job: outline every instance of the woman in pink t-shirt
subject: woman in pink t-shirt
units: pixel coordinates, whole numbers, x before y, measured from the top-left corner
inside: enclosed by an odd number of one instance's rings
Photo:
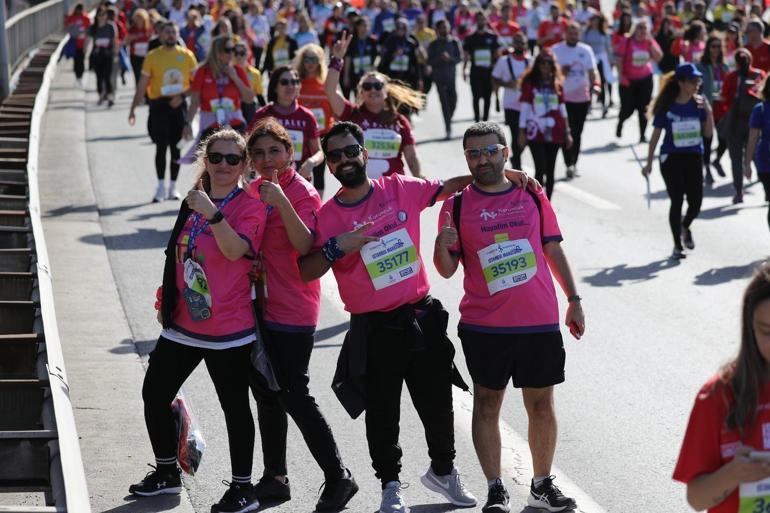
[[[258,178],[250,184],[249,193],[269,205],[265,236],[259,259],[261,266],[257,283],[262,297],[263,332],[266,346],[281,389],[278,393],[271,392],[262,379],[252,380],[252,390],[257,403],[259,425],[265,464],[263,476],[254,489],[259,501],[280,501],[290,499],[286,464],[287,413],[292,417],[302,433],[307,445],[325,475],[326,485],[317,507],[318,511],[340,510],[345,504],[335,502],[335,496],[353,497],[354,482],[342,461],[331,429],[310,392],[308,371],[320,305],[320,283],[318,279],[305,283],[300,276],[297,259],[307,254],[312,247],[316,228],[316,213],[321,207],[320,197],[311,184],[299,177],[293,167],[293,144],[288,132],[276,119],[268,117],[258,121],[249,136],[247,148]]]
[[[645,132],[647,124],[646,110],[652,98],[653,86],[653,62],[658,62],[662,57],[662,52],[658,44],[651,36],[646,21],[640,21],[633,28],[629,37],[625,37],[620,40],[616,48],[616,62],[619,78],[619,90],[621,103],[618,122],[616,130],[616,137],[620,138],[622,134],[623,123],[636,111],[638,115],[640,138],[640,143],[647,143]]]

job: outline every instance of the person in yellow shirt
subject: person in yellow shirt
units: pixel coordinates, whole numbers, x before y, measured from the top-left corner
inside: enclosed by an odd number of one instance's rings
[[[186,118],[187,108],[185,98],[189,91],[192,75],[198,64],[193,53],[185,47],[177,45],[179,34],[176,25],[172,22],[165,22],[160,26],[159,35],[161,46],[149,52],[144,61],[140,79],[130,108],[128,122],[132,127],[135,122],[135,107],[143,102],[145,94],[149,100],[148,132],[151,139],[156,146],[155,162],[158,184],[153,202],[159,202],[165,199],[181,199],[175,186],[180,166],[178,162],[181,153],[178,144],[182,137],[183,128],[190,122]],[[165,185],[166,153],[168,149],[171,155],[170,170],[170,181],[167,196]]]
[[[235,35],[234,56],[234,64],[244,69],[249,80],[249,86],[256,95],[256,99],[260,106],[264,106],[266,103],[264,96],[264,90],[262,76],[261,72],[255,67],[250,65],[248,60],[249,52],[246,41]],[[255,102],[241,102],[241,109],[247,124],[250,125],[257,107]]]

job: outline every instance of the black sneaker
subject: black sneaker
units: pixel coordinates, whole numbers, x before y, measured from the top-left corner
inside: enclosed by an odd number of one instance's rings
[[[337,511],[342,510],[359,489],[350,471],[346,469],[347,476],[326,482],[322,485],[323,491],[316,506],[316,511],[321,512]]]
[[[229,485],[228,489],[217,504],[212,505],[211,509],[211,513],[243,513],[252,511],[256,511],[259,507],[259,501],[254,495],[254,486],[250,483],[230,483],[223,481],[224,484]]]
[[[560,512],[576,508],[576,502],[571,498],[564,496],[562,492],[553,483],[554,476],[549,476],[536,488],[533,480],[531,484],[530,493],[528,500],[528,505],[535,508],[544,509],[553,512]]]
[[[260,502],[268,502],[272,503],[285,502],[291,500],[291,494],[289,482],[287,477],[285,483],[280,482],[271,476],[263,476],[258,483],[254,485],[254,494]]]
[[[623,125],[620,123],[618,123],[616,129],[616,136],[617,138],[621,138],[622,136],[622,131]]]
[[[679,247],[674,247],[674,248],[672,252],[671,258],[678,260],[684,259],[686,258],[686,254],[684,252],[683,248]]]
[[[510,513],[509,502],[509,495],[503,484],[499,482],[489,488],[487,501],[482,510],[483,513]]]
[[[691,250],[695,248],[695,246],[691,231],[688,227],[682,226],[681,237],[683,244],[686,248]]]
[[[712,165],[716,170],[719,176],[721,177],[725,177],[727,175],[726,174],[721,164],[718,160],[713,160]]]
[[[148,473],[142,481],[129,487],[129,493],[134,495],[143,496],[155,496],[165,494],[179,494],[182,490],[180,472],[178,468],[171,472],[158,470],[154,465],[148,465],[154,469]]]

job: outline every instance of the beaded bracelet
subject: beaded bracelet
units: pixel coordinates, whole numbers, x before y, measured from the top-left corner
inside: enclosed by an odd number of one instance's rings
[[[341,72],[343,68],[344,62],[342,59],[335,57],[331,57],[329,65],[329,68],[341,73]]]
[[[322,253],[325,259],[330,263],[332,263],[342,257],[345,256],[345,252],[341,249],[337,241],[336,237],[332,237],[323,245],[322,249]]]

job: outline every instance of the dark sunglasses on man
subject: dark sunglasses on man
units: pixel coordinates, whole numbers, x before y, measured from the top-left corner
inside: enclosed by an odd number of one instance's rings
[[[331,150],[326,153],[326,158],[328,162],[332,163],[336,163],[341,161],[343,153],[347,159],[352,159],[358,157],[362,152],[363,148],[357,144],[353,144],[355,145],[350,145],[343,148]]]
[[[480,148],[466,149],[464,152],[467,158],[471,160],[478,160],[482,154],[488,158],[497,155],[498,152],[506,146],[499,144],[491,144]]]
[[[224,159],[228,165],[234,166],[239,164],[244,158],[242,155],[234,154],[224,154],[217,152],[211,152],[206,155],[207,160],[213,164],[219,164]]]

